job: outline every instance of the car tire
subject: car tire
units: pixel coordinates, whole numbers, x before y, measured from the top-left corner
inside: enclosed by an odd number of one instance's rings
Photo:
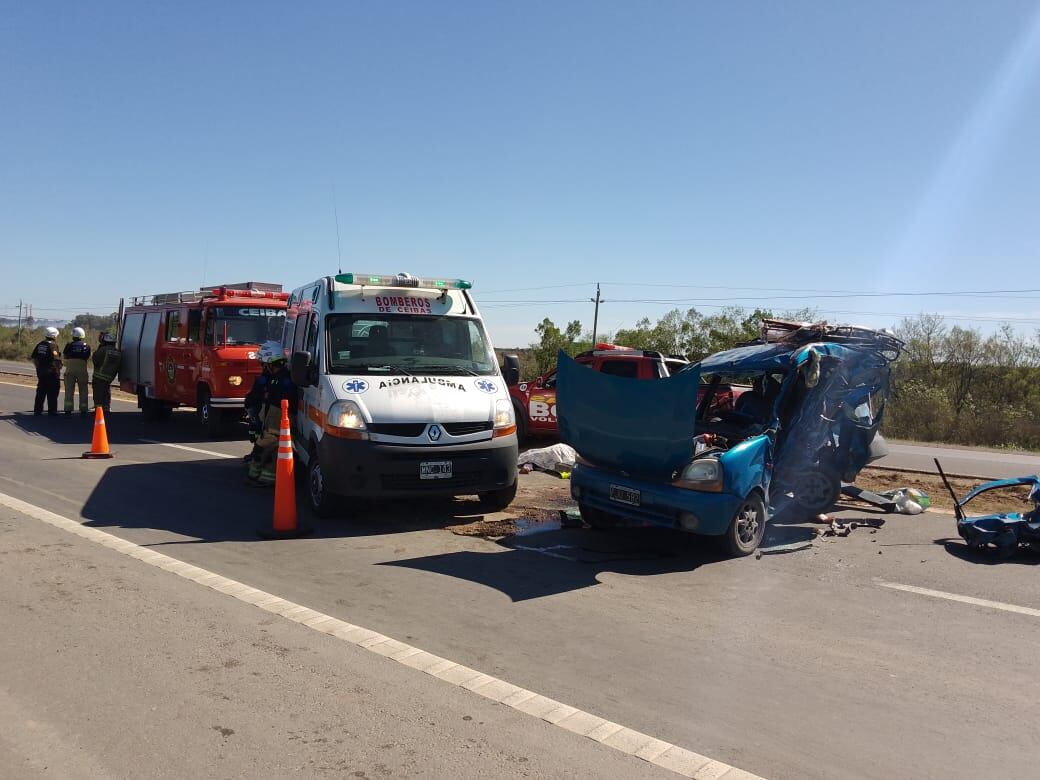
[[[511,486],[501,489],[478,494],[481,510],[485,512],[497,512],[504,511],[512,502],[515,498],[518,487],[518,480],[514,480]]]
[[[841,491],[841,481],[837,474],[826,468],[821,467],[813,469],[806,469],[795,473],[790,481],[790,488],[793,493],[795,504],[810,515],[816,515],[830,510],[838,499]]]
[[[749,555],[757,549],[763,538],[768,518],[768,513],[762,496],[756,492],[752,492],[739,506],[726,532],[722,538],[725,550],[733,557],[741,557]]]
[[[579,504],[578,508],[584,522],[593,529],[598,530],[609,530],[618,526],[618,519],[613,515],[607,512],[591,507],[587,505]]]
[[[321,518],[330,518],[336,516],[340,510],[340,502],[339,497],[329,492],[316,447],[310,450],[306,473],[306,491],[309,504],[315,515]]]

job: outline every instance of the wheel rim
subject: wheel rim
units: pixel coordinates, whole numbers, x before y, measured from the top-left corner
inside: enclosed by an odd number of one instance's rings
[[[316,507],[320,506],[323,500],[323,478],[320,466],[316,458],[310,470],[310,478],[309,482],[310,494],[312,505]]]
[[[208,423],[210,416],[210,410],[208,400],[204,399],[200,407],[200,411],[203,423]]]
[[[754,543],[757,539],[758,530],[761,525],[761,520],[758,508],[750,502],[745,502],[738,513],[736,527],[738,538],[742,546],[747,546]]]
[[[831,489],[830,480],[821,472],[806,472],[801,476],[796,496],[802,504],[813,507],[820,506],[827,503],[830,497]]]

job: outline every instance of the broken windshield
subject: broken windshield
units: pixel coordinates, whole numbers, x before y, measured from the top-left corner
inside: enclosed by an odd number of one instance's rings
[[[497,374],[497,366],[480,320],[458,317],[428,316],[409,314],[334,314],[328,316],[326,323],[329,369],[331,373],[348,374],[451,374],[458,375],[487,376]]]

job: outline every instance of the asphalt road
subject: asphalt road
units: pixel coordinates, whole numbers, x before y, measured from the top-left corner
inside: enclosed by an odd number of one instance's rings
[[[186,412],[165,423],[145,424],[131,404],[119,404],[107,420],[115,458],[106,462],[78,459],[90,437],[89,420],[26,416],[30,391],[0,384],[0,492],[395,639],[728,764],[768,778],[1025,777],[1035,773],[1033,734],[1007,724],[1035,722],[1040,713],[1031,670],[1040,633],[1040,589],[1031,555],[1005,562],[967,556],[947,515],[891,516],[881,530],[857,529],[848,538],[818,539],[806,550],[738,560],[721,560],[711,547],[675,534],[637,531],[609,534],[534,524],[527,534],[497,541],[453,535],[443,528],[474,511],[470,502],[357,507],[350,518],[317,522],[316,536],[294,541],[260,542],[254,530],[271,519],[271,494],[241,486],[244,441],[206,442]],[[10,596],[1,601],[0,666],[0,776],[6,768],[80,756],[101,775],[122,776],[141,762],[165,762],[170,775],[247,776],[259,765],[301,769],[305,777],[341,760],[374,778],[379,764],[397,774],[654,777],[659,769],[512,711],[347,648],[331,648],[298,624],[265,623],[274,644],[290,651],[267,653],[258,626],[269,617],[159,570],[139,571],[140,563],[2,509],[0,585]],[[768,546],[813,539],[811,529],[777,522],[769,530]],[[885,587],[885,582],[1008,605],[1007,610]],[[346,692],[352,684],[367,691],[362,704]]]

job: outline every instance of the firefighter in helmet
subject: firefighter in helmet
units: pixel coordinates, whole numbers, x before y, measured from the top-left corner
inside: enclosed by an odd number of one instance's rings
[[[267,487],[274,485],[278,444],[281,420],[281,403],[282,399],[288,400],[290,416],[295,413],[298,399],[298,391],[289,374],[286,357],[281,344],[275,341],[269,341],[262,344],[257,354],[262,366],[262,373],[258,376],[245,400],[245,406],[249,415],[251,434],[256,436],[253,449],[248,460],[248,484],[259,487]]]
[[[88,380],[87,362],[91,354],[91,348],[85,341],[85,330],[79,326],[72,329],[73,341],[64,346],[63,355],[66,367],[65,374],[65,397],[64,410],[65,414],[71,414],[74,404],[76,389],[79,389],[79,407],[81,415],[86,415],[88,411],[87,380]]]
[[[110,410],[111,396],[111,385],[117,376],[121,366],[121,352],[116,346],[116,336],[107,332],[101,334],[99,346],[92,356],[93,370],[92,388],[95,407],[101,407],[107,414]]]
[[[46,398],[49,415],[57,415],[57,401],[60,388],[60,377],[62,365],[61,354],[58,349],[56,341],[59,334],[57,329],[53,327],[46,327],[45,332],[45,338],[34,347],[30,358],[35,366],[38,380],[34,403],[34,415],[42,415],[44,401]]]

